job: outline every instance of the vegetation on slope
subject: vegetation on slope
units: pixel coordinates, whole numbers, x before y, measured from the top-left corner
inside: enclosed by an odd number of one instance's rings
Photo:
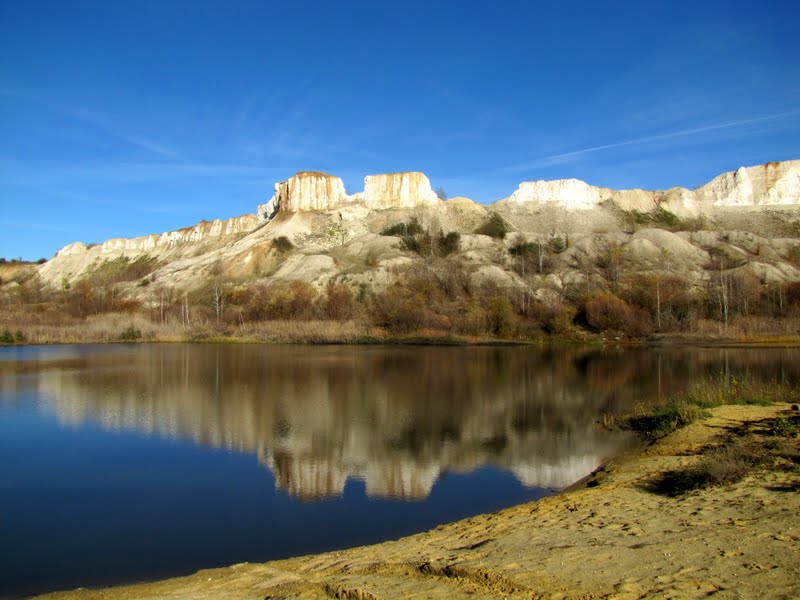
[[[448,231],[441,225],[444,213],[411,215],[383,226],[382,236],[354,242],[365,250],[352,250],[345,239],[326,249],[306,250],[304,237],[278,235],[251,249],[249,261],[221,256],[190,285],[177,286],[165,268],[168,258],[145,255],[99,260],[77,277],[65,272],[56,286],[44,286],[34,265],[7,265],[0,273],[0,331],[8,331],[0,343],[33,343],[50,341],[249,338],[291,340],[293,330],[301,341],[365,341],[390,338],[531,341],[554,336],[583,339],[629,340],[657,335],[759,339],[798,335],[800,331],[800,282],[780,280],[800,266],[800,244],[793,239],[772,241],[742,232],[688,231],[681,235],[650,229],[637,236],[620,232],[573,235],[568,227],[537,234],[511,233],[512,226],[500,213],[485,213],[477,235]],[[630,213],[635,225],[660,223],[666,230],[681,226],[658,211],[648,216]],[[292,280],[291,273],[301,270],[306,258],[324,270]],[[471,230],[479,220],[461,223],[457,217],[446,226]],[[268,332],[270,327],[284,332],[276,337]],[[286,264],[293,265],[288,275],[280,269]]]

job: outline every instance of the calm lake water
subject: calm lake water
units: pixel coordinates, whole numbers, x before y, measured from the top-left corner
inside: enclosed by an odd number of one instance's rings
[[[267,560],[395,538],[446,522],[531,500],[568,486],[635,442],[629,436],[605,431],[595,424],[605,413],[619,413],[663,399],[699,377],[724,373],[800,381],[800,352],[796,349],[715,349],[683,348],[544,351],[530,348],[330,347],[179,344],[0,348],[0,597],[82,586],[95,586],[187,574],[202,568]]]

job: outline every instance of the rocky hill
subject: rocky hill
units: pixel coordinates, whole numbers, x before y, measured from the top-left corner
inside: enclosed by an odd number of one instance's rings
[[[800,160],[738,168],[694,190],[676,188],[660,191],[606,189],[575,180],[524,182],[507,197],[487,206],[462,197],[440,200],[422,172],[368,175],[362,191],[348,195],[341,178],[318,172],[303,172],[275,185],[274,195],[253,214],[201,223],[186,229],[128,239],[111,239],[99,245],[69,244],[44,264],[0,274],[0,303],[6,307],[2,340],[28,339],[22,325],[40,341],[84,339],[84,320],[107,315],[141,318],[145,335],[135,328],[126,334],[167,340],[227,335],[274,339],[275,322],[318,322],[317,333],[288,334],[288,339],[339,341],[431,332],[441,335],[525,339],[547,334],[581,335],[586,331],[640,337],[656,332],[740,331],[742,335],[790,335],[800,327]],[[117,321],[87,339],[120,339]],[[347,322],[352,335],[337,328]],[[74,332],[65,337],[65,321]]]
[[[565,250],[552,258],[551,274],[559,273],[557,286],[591,277],[608,246],[620,247],[627,266],[638,269],[667,268],[682,271],[701,281],[713,262],[710,252],[726,256],[720,268],[745,267],[765,280],[800,280],[796,256],[800,226],[800,160],[746,167],[721,175],[694,191],[676,187],[665,191],[621,190],[595,187],[577,179],[523,182],[514,193],[488,206],[464,198],[438,199],[424,173],[398,173],[367,176],[363,191],[348,196],[341,178],[317,172],[303,172],[275,185],[275,194],[252,215],[201,223],[185,229],[130,239],[111,239],[94,247],[77,242],[60,250],[53,259],[37,268],[44,284],[57,287],[74,282],[115,260],[136,261],[145,257],[155,267],[149,277],[186,290],[198,285],[213,273],[241,279],[304,280],[320,287],[331,279],[381,286],[393,280],[420,257],[404,249],[397,237],[380,235],[387,227],[416,218],[426,229],[461,233],[460,254],[472,265],[472,274],[505,285],[522,285],[509,267],[508,247],[521,241],[564,243]],[[494,212],[500,215],[511,234],[500,240],[474,233]],[[274,240],[285,237],[292,249],[277,250]],[[141,293],[132,281],[129,293]]]

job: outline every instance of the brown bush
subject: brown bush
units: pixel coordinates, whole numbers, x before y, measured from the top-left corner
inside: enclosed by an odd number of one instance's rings
[[[793,306],[800,306],[800,281],[794,281],[786,284],[786,300],[788,305]]]
[[[576,312],[574,307],[561,304],[549,304],[539,301],[534,301],[529,308],[529,318],[540,326],[542,330],[549,334],[563,334],[569,331],[573,326],[573,321]]]
[[[503,337],[508,337],[513,333],[515,317],[511,303],[506,296],[496,296],[489,299],[488,304],[486,308],[488,324],[490,332],[496,336]]]
[[[434,312],[428,303],[424,294],[417,290],[396,283],[375,296],[372,303],[372,314],[375,324],[385,327],[396,332],[410,332],[427,328],[441,329],[449,328],[450,323],[447,318]]]
[[[427,319],[423,309],[423,300],[420,296],[413,294],[406,288],[397,284],[388,287],[373,298],[372,309],[373,320],[377,325],[385,327],[393,331],[410,331],[422,327]]]
[[[622,298],[634,307],[644,310],[651,318],[652,322],[659,323],[662,330],[675,328],[688,318],[692,310],[694,302],[689,292],[689,286],[683,278],[675,275],[663,275],[656,273],[636,274],[625,281],[625,285],[620,294]]]
[[[352,289],[347,285],[330,281],[326,289],[326,295],[324,311],[328,318],[334,320],[346,320],[351,318],[353,314],[355,306],[354,297]]]
[[[633,337],[640,337],[652,332],[652,326],[645,312],[632,306],[612,293],[601,293],[590,296],[585,303],[585,313],[588,324],[597,331],[620,332]]]
[[[286,285],[277,285],[270,288],[268,294],[268,302],[266,312],[267,318],[271,320],[278,319],[288,319],[307,320],[314,317],[314,309],[317,292],[311,284],[301,281],[293,281]]]

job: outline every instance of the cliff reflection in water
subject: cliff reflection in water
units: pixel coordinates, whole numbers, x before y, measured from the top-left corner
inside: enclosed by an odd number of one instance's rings
[[[637,401],[669,394],[677,381],[698,370],[697,356],[662,356],[652,352],[542,351],[524,348],[476,348],[292,347],[185,345],[135,346],[75,357],[65,361],[40,362],[36,370],[40,398],[66,423],[97,422],[107,429],[134,429],[258,455],[259,461],[273,472],[278,487],[303,500],[341,494],[349,477],[363,479],[369,496],[411,499],[427,497],[436,479],[445,471],[469,471],[487,463],[512,471],[525,486],[561,488],[583,477],[631,440],[602,430],[595,425],[604,413],[630,410]]]

